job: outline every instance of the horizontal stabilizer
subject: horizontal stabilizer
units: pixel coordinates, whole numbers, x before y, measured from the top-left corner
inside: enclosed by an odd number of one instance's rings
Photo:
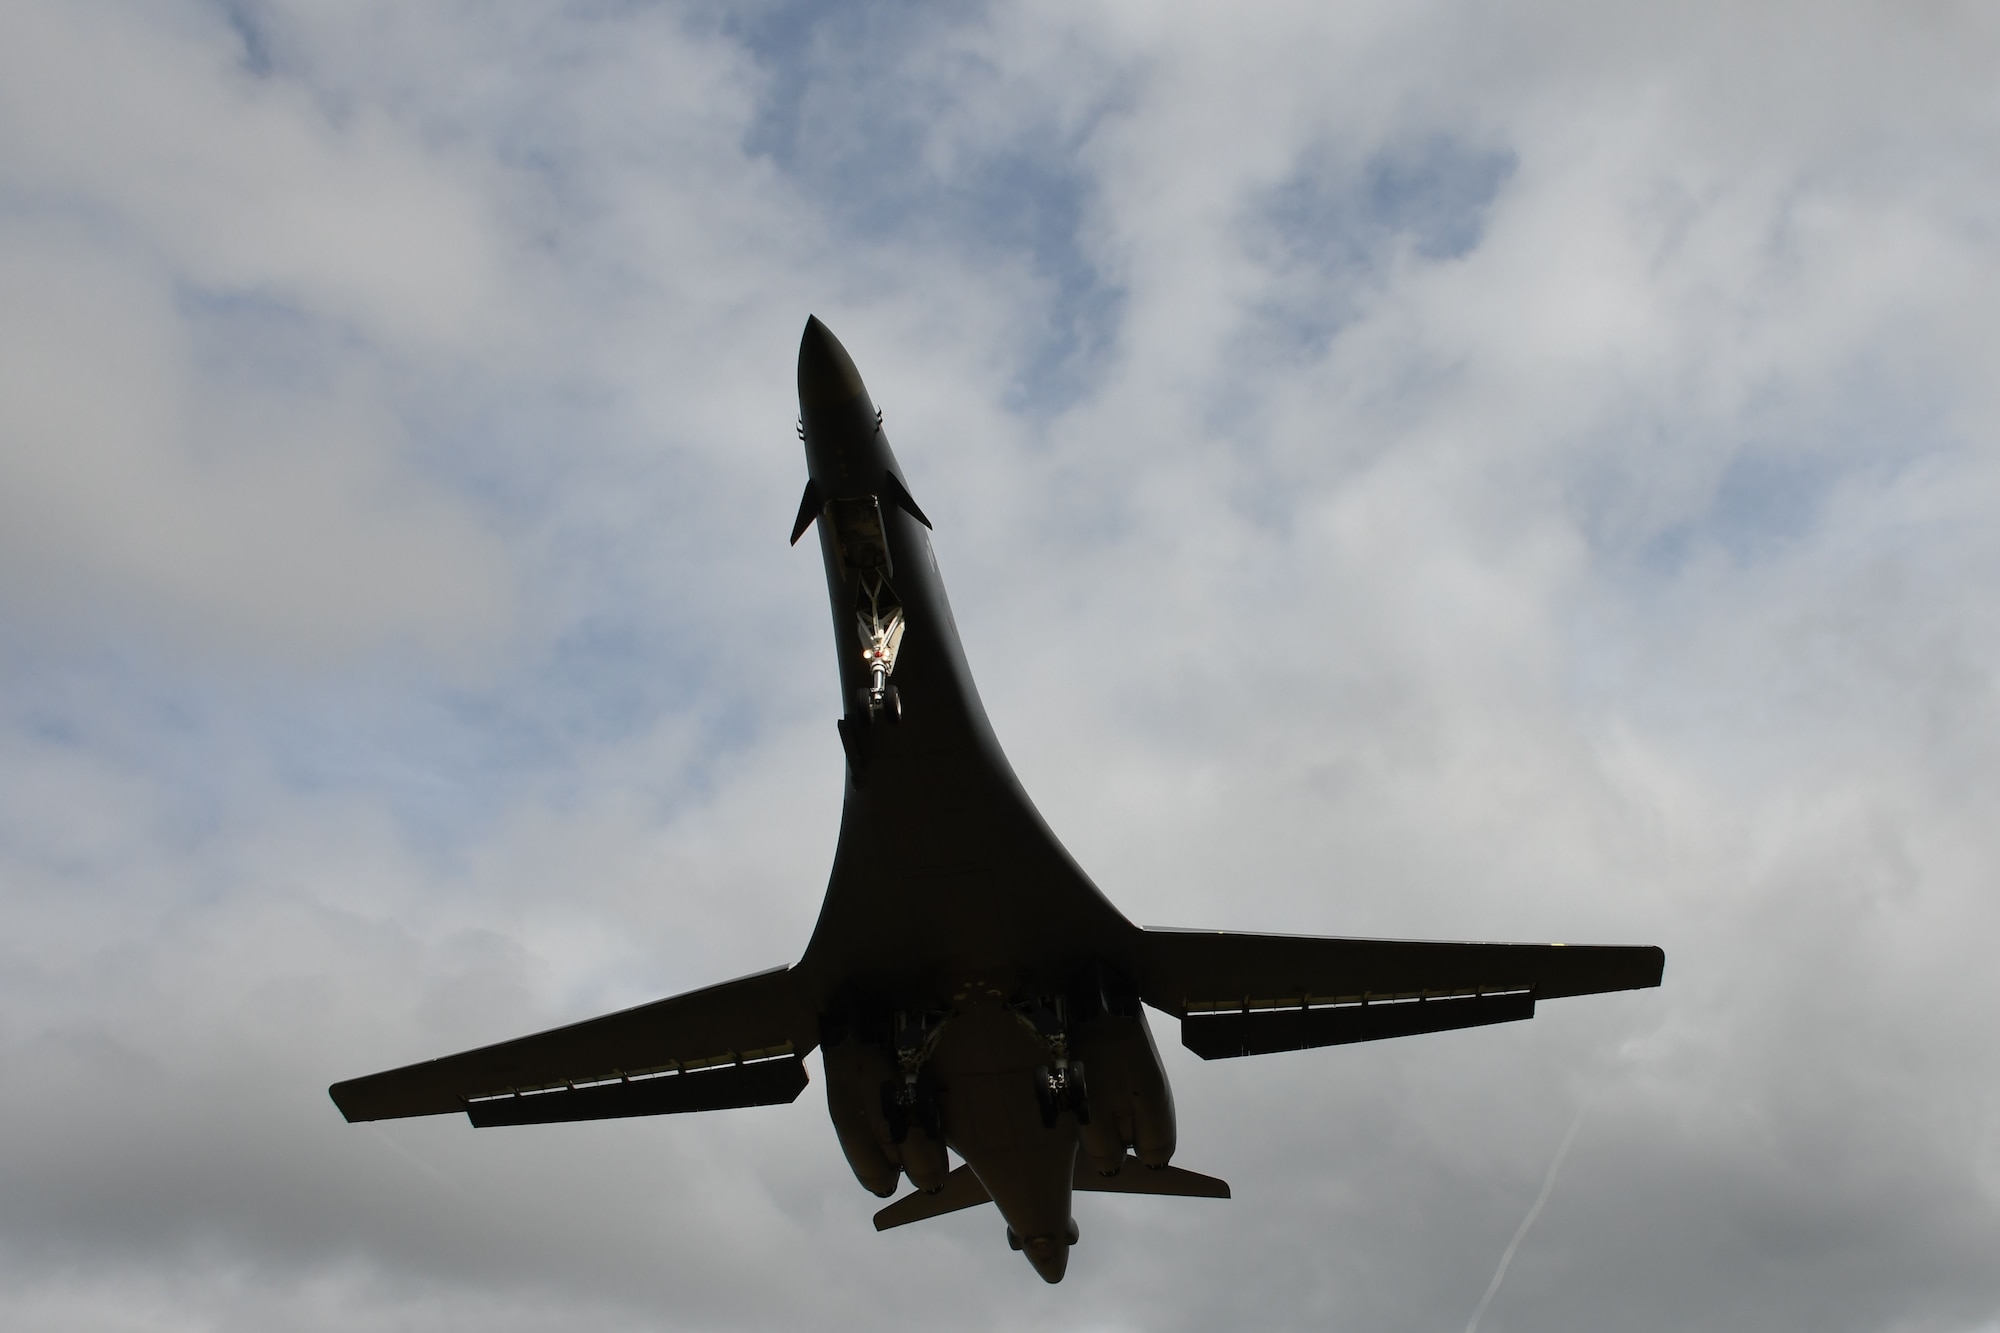
[[[1536,1000],[1660,985],[1665,955],[1657,947],[1437,942],[1148,929],[1139,932],[1139,990],[1144,1001],[1176,1017],[1215,1011],[1307,1009],[1395,1000],[1432,1000],[1526,991]]]
[[[464,1109],[475,1127],[571,1122],[787,1104],[797,1099],[809,1082],[803,1061],[795,1055],[740,1065],[727,1065],[690,1073],[675,1073],[563,1090],[508,1095],[472,1101]]]
[[[991,1201],[991,1195],[968,1166],[961,1164],[947,1175],[943,1188],[937,1193],[912,1192],[874,1214],[874,1224],[878,1232],[977,1206]]]
[[[817,1043],[817,1019],[788,968],[779,968],[541,1033],[336,1084],[328,1092],[349,1122],[466,1111],[477,1100],[516,1094],[580,1096],[595,1086],[657,1074],[687,1077],[695,1071],[808,1054]]]
[[[1529,991],[1511,993],[1320,1007],[1189,1013],[1181,1022],[1183,1045],[1204,1059],[1228,1058],[1338,1045],[1533,1018],[1536,999]]]
[[[1226,1199],[1232,1197],[1229,1185],[1221,1179],[1171,1166],[1150,1170],[1128,1153],[1120,1172],[1110,1178],[1099,1175],[1086,1156],[1078,1155],[1072,1184],[1076,1191]],[[944,1188],[934,1195],[914,1191],[875,1213],[875,1228],[882,1231],[966,1209],[991,1201],[990,1194],[969,1166],[961,1164],[947,1175]]]
[[[1120,1171],[1109,1177],[1100,1175],[1086,1156],[1080,1154],[1077,1159],[1074,1186],[1078,1191],[1227,1199],[1231,1197],[1230,1186],[1223,1180],[1169,1165],[1155,1169],[1145,1167],[1135,1157],[1128,1154]]]

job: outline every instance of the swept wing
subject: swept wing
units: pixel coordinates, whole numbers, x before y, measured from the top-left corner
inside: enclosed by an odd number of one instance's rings
[[[817,1044],[817,1021],[810,1005],[800,997],[791,968],[778,968],[552,1030],[336,1084],[329,1093],[349,1122],[467,1111],[476,1125],[532,1123],[691,1111],[792,1101],[806,1083],[801,1058]]]
[[[1658,986],[1664,967],[1664,951],[1654,947],[1409,941],[1147,928],[1139,934],[1140,994],[1147,1003],[1181,1019],[1183,1044],[1206,1060],[1326,1046],[1531,1018],[1539,999]]]

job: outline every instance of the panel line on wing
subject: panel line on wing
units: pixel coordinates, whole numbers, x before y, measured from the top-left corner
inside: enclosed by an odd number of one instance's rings
[[[466,1095],[464,1100],[470,1104],[516,1097],[530,1097],[626,1083],[639,1083],[666,1077],[674,1077],[727,1065],[749,1066],[794,1056],[795,1044],[788,1040],[774,1046],[700,1057],[627,1071],[615,1070],[529,1085],[511,1086]]]
[[[1189,1013],[1250,1012],[1269,1010],[1313,1010],[1486,998],[1527,993],[1534,988],[1522,982],[1463,987],[1335,995],[1293,994],[1271,997],[1241,996],[1218,999],[1182,998],[1182,1008]]]
[[[659,1115],[788,1103],[794,1101],[810,1080],[801,1058],[795,1055],[745,1064],[714,1067],[700,1071],[633,1081],[613,1080],[580,1087],[516,1095],[485,1097],[468,1101],[463,1108],[475,1127],[510,1126]]]

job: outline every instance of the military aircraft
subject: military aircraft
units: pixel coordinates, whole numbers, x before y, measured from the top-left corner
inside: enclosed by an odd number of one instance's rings
[[[809,1081],[803,1057],[820,1048],[829,1110],[840,1145],[861,1184],[886,1199],[906,1176],[914,1188],[874,1216],[881,1230],[992,1202],[1005,1220],[1007,1239],[1048,1283],[1060,1282],[1079,1234],[1071,1206],[1074,1190],[1228,1198],[1225,1182],[1171,1165],[1177,1139],[1174,1104],[1144,1008],[1178,1020],[1183,1044],[1205,1060],[1304,1049],[1531,1018],[1542,999],[1659,985],[1665,954],[1656,947],[1402,941],[1139,928],[1118,911],[1063,848],[1034,807],[1004,755],[975,688],[919,508],[851,356],[818,318],[808,318],[798,357],[799,429],[809,470],[791,542],[817,524],[845,708],[837,726],[846,761],[844,807],[828,888],[815,929],[799,962],[561,1028],[333,1085],[329,1094],[349,1121],[463,1112],[474,1126],[509,1126],[792,1103]]]

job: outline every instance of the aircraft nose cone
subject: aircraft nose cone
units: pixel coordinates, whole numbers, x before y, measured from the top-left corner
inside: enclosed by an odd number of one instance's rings
[[[817,317],[809,316],[800,346],[798,365],[798,389],[802,408],[821,408],[838,406],[864,392],[864,385],[852,359],[839,341]]]

